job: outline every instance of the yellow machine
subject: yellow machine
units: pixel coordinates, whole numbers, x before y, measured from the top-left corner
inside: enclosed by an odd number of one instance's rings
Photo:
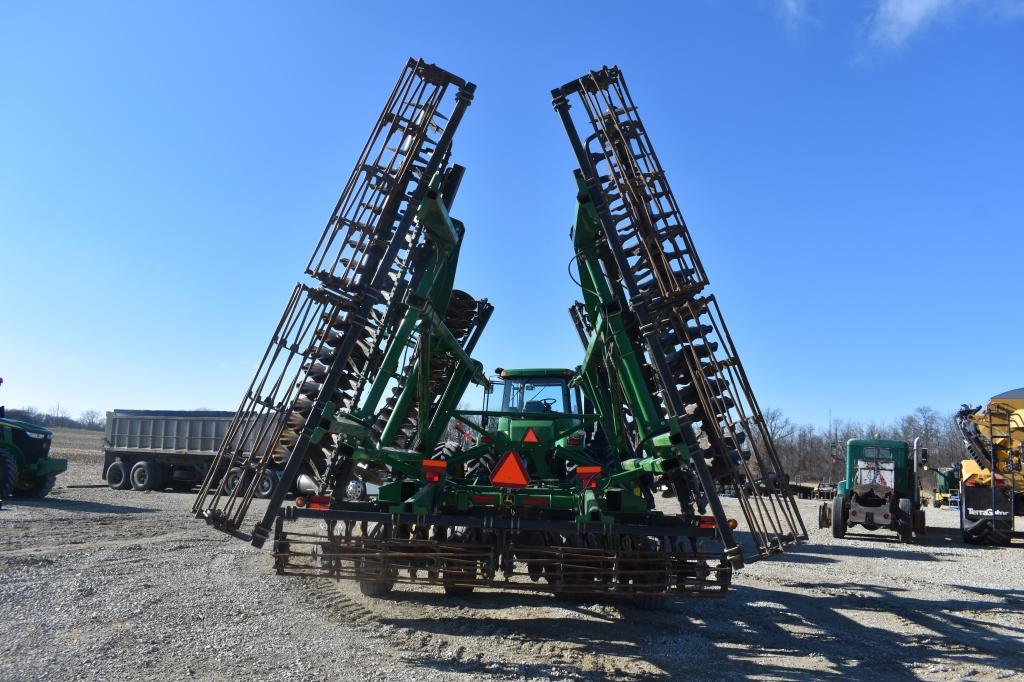
[[[994,396],[985,408],[963,405],[955,417],[971,459],[961,461],[961,528],[965,542],[978,543],[1008,544],[1012,538],[1024,538],[1024,533],[1015,529],[1015,517],[1024,516],[1024,472],[1022,468],[1022,448],[1024,444],[1024,387]]]

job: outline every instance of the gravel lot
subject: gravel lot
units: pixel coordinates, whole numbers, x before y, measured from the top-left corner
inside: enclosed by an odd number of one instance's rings
[[[726,599],[681,601],[660,612],[642,612],[614,602],[575,605],[545,597],[487,593],[453,601],[438,590],[417,591],[401,585],[388,600],[367,600],[353,584],[275,576],[268,555],[206,527],[189,516],[192,495],[67,487],[100,483],[100,434],[60,430],[55,441],[56,454],[72,461],[50,498],[40,501],[10,501],[0,513],[0,679],[356,679],[473,680],[482,679],[830,679],[1024,679],[1024,552],[959,545],[952,512],[928,509],[930,532],[925,543],[904,547],[882,532],[834,542],[826,531],[811,528],[812,542],[780,558],[753,564],[736,575],[735,588]],[[814,525],[816,504],[802,503],[805,521]]]

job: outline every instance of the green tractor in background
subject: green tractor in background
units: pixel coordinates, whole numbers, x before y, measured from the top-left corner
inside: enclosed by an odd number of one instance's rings
[[[0,503],[10,497],[43,498],[52,490],[57,475],[67,470],[67,460],[48,457],[52,441],[52,432],[48,429],[23,421],[7,418],[4,408],[0,405]]]

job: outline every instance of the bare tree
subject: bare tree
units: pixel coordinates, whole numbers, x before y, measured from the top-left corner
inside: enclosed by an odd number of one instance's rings
[[[102,430],[105,425],[105,416],[102,416],[98,411],[92,410],[87,410],[79,415],[79,422],[83,428],[93,430]]]

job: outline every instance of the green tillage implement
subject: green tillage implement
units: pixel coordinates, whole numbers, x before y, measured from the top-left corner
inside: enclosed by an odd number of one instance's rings
[[[238,535],[254,487],[276,456],[286,462],[279,487],[249,539],[260,547],[272,531],[275,566],[280,573],[354,579],[366,595],[384,595],[398,582],[441,585],[449,594],[465,594],[479,587],[559,593],[625,595],[651,606],[667,595],[723,595],[744,557],[716,491],[716,482],[729,479],[740,492],[739,500],[757,556],[767,556],[806,536],[766,430],[719,317],[697,328],[723,337],[721,344],[684,337],[690,327],[675,328],[681,294],[667,302],[639,293],[636,274],[616,270],[607,253],[624,246],[611,242],[599,203],[607,198],[585,182],[594,168],[582,170],[574,242],[584,300],[572,313],[586,350],[579,369],[498,370],[503,392],[501,409],[487,409],[495,384],[471,354],[493,308],[452,288],[465,227],[449,215],[463,170],[448,164],[451,137],[474,87],[424,62],[410,62],[365,149],[386,149],[396,159],[358,164],[316,253],[355,248],[334,263],[315,254],[311,274],[323,283],[305,308],[292,301],[235,421],[196,501],[195,512],[213,525]],[[284,492],[301,473],[317,480],[317,490],[283,506]],[[485,387],[484,410],[456,409],[471,382]],[[247,480],[227,491],[217,476],[237,466],[249,472]],[[297,356],[299,375],[268,369],[281,354]],[[655,491],[668,488],[679,513],[655,509]],[[459,86],[454,113],[441,117],[444,88]],[[405,126],[397,144],[377,146],[388,124]],[[351,494],[353,478],[379,485],[376,495]],[[356,221],[347,211],[358,204],[384,207]],[[703,299],[691,318],[718,312],[712,299]],[[255,434],[240,429],[254,422],[278,426]],[[348,195],[362,185],[371,198],[349,203]],[[335,277],[356,263],[366,275]],[[607,74],[593,72],[594,88],[605,87]],[[402,104],[410,92],[421,93],[414,108]],[[243,415],[262,410],[271,416],[261,422]],[[444,440],[453,422],[460,439]],[[371,243],[384,261],[360,249]],[[417,159],[409,173],[404,156]],[[296,392],[274,392],[294,384]],[[685,290],[693,297],[703,285]]]

